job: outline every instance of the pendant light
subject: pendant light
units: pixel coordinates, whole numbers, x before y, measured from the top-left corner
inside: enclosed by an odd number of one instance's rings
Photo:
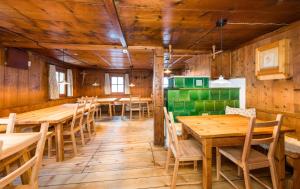
[[[168,74],[172,73],[171,69],[170,71],[168,67],[165,71],[164,69],[164,73],[167,74]]]
[[[64,77],[63,81],[57,83],[60,85],[70,85],[70,83],[65,80],[65,79]],[[64,48],[63,51],[63,63],[65,63],[64,58]]]
[[[129,87],[135,87],[135,84],[132,82],[133,78],[133,66],[130,66],[131,72],[131,78],[130,76],[131,84],[130,82]]]
[[[216,26],[220,28],[220,39],[221,37],[220,46],[221,48],[219,52],[220,52],[221,56],[221,73],[222,71],[223,54],[223,25],[224,27],[227,23],[227,19],[224,19],[222,18],[218,20],[217,19]],[[212,82],[210,83],[217,84],[229,84],[232,83],[228,80],[224,79],[224,78],[221,74],[217,80],[210,81]]]

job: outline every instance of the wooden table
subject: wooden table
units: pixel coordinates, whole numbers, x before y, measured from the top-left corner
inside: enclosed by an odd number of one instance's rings
[[[109,109],[109,113],[111,119],[112,117],[112,107],[113,103],[118,99],[116,98],[97,98],[96,102],[97,102],[99,106],[104,105],[108,105]]]
[[[192,135],[195,138],[202,144],[203,158],[203,189],[212,189],[212,171],[211,167],[212,161],[212,148],[215,147],[228,146],[243,145],[248,128],[249,118],[238,115],[211,115],[209,116],[178,116],[177,120],[182,123],[183,127],[183,137],[186,138],[188,134]],[[294,129],[282,126],[278,144],[275,155],[276,162],[279,169],[277,169],[279,177],[279,188],[283,188],[284,184],[285,172],[285,160],[284,137],[284,133],[294,131]],[[258,128],[254,130],[254,135],[270,135],[272,132],[272,128]]]
[[[146,104],[147,108],[147,112],[149,118],[150,117],[149,104],[151,101],[152,103],[152,98],[148,97],[144,97],[146,98],[141,98],[139,99],[141,103]],[[125,105],[129,103],[130,103],[130,98],[120,98],[118,101],[122,103],[122,117],[124,117],[125,109]],[[135,99],[134,97],[133,100]],[[136,99],[138,99],[137,97]]]
[[[74,104],[64,104],[47,108],[45,108],[33,111],[17,114],[16,121],[16,126],[14,127],[25,127],[29,125],[40,125],[44,122],[48,122],[50,126],[54,126],[55,130],[56,140],[56,149],[57,151],[56,156],[56,160],[59,161],[63,161],[64,159],[64,151],[63,130],[63,123],[73,118],[72,117],[76,106],[75,102]],[[88,106],[85,107],[88,109]]]

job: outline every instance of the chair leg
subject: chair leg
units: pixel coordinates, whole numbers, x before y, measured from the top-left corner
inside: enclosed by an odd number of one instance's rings
[[[81,142],[83,146],[85,145],[84,136],[83,127],[81,127],[80,130]]]
[[[167,156],[165,168],[165,171],[168,172],[169,164],[171,156],[171,151],[170,147],[168,147]]]
[[[76,140],[74,132],[73,134],[72,132],[71,137],[72,143],[74,155],[75,157],[77,155],[77,151]]]
[[[216,148],[216,167],[217,179],[219,182],[220,178],[221,164],[221,155],[219,151],[219,148]]]
[[[172,178],[171,187],[171,189],[177,188],[176,187],[176,183],[178,171],[179,165],[179,161],[176,157],[175,161],[174,170]]]
[[[194,164],[194,171],[197,171],[198,167],[197,161],[195,159]]]
[[[50,158],[52,154],[51,149],[52,151],[52,137],[51,135],[48,139],[48,158]]]
[[[249,170],[247,166],[244,166],[243,170],[244,176],[245,188],[247,189],[251,189],[252,188],[251,183],[249,172]]]
[[[237,167],[238,171],[238,175],[239,177],[242,176],[242,171],[240,167],[238,165]]]
[[[92,137],[91,130],[91,124],[89,120],[87,123],[87,126],[88,134],[90,141]]]
[[[130,110],[130,120],[132,120],[132,110]]]
[[[277,183],[278,179],[278,176],[276,171],[276,167],[274,158],[273,158],[269,160],[270,162],[270,167],[271,177],[273,188],[273,189],[277,189],[278,187],[278,181]]]

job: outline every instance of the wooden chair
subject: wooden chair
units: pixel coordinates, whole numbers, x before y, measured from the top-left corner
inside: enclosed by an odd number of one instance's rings
[[[68,123],[64,128],[63,135],[66,136],[70,136],[72,144],[74,155],[77,155],[77,151],[76,138],[75,134],[78,133],[79,133],[81,137],[81,141],[82,145],[85,145],[83,129],[83,118],[85,110],[86,101],[82,104],[77,104],[77,105],[74,111],[73,117],[71,123]]]
[[[178,140],[176,130],[173,119],[169,119],[173,116],[172,112],[169,112],[169,116],[167,113],[166,116],[166,123],[169,136],[169,148],[167,156],[166,165],[166,171],[168,171],[169,164],[171,156],[171,152],[175,158],[175,162],[174,169],[171,184],[172,189],[176,187],[176,183],[178,170],[180,161],[181,162],[192,161],[194,162],[194,168],[197,169],[197,162],[198,160],[202,160],[202,155],[201,146],[197,141],[193,140]],[[188,183],[191,184],[197,184],[195,183]]]
[[[32,171],[30,177],[29,184],[16,186],[15,188],[20,189],[38,189],[38,176],[42,161],[44,148],[48,129],[48,123],[43,123],[41,127],[40,134],[40,138],[37,144],[37,146],[35,151],[35,155],[22,165],[12,172],[0,179],[0,188],[3,188],[13,182],[16,178],[20,176],[27,171],[32,168]],[[1,152],[1,147],[0,150]]]
[[[132,112],[137,111],[139,112],[139,119],[141,119],[141,110],[142,112],[141,101],[140,96],[134,97],[135,96],[130,96],[129,108],[130,114],[130,120],[132,120]]]
[[[282,114],[277,115],[276,121],[271,121],[267,122],[257,123],[255,117],[250,118],[249,126],[248,130],[243,147],[225,147],[217,148],[217,180],[220,180],[220,175],[236,188],[238,187],[221,171],[221,155],[222,155],[229,159],[234,163],[243,170],[246,189],[252,188],[251,186],[250,177],[251,177],[266,188],[271,188],[256,177],[250,173],[250,169],[251,170],[270,167],[271,176],[273,187],[274,189],[278,189],[278,177],[275,166],[275,162],[274,155],[280,132],[281,125],[282,119]],[[256,139],[253,138],[253,130],[258,127],[273,127],[273,133],[271,137],[262,138]],[[251,145],[259,145],[262,144],[270,144],[269,150],[267,155],[264,154],[251,148]]]
[[[85,125],[87,129],[89,138],[91,141],[92,136],[95,132],[95,118],[96,106],[95,99],[92,99],[87,101],[89,106],[88,112],[84,114],[83,125]]]

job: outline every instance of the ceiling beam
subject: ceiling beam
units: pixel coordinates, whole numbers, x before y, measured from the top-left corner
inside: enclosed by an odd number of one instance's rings
[[[122,29],[119,18],[118,14],[114,0],[104,0],[104,4],[108,14],[109,14],[112,21],[112,23],[114,27],[118,34],[121,44],[124,50],[125,49],[126,49],[126,53],[131,67],[132,64],[131,57],[128,50],[128,47],[125,36]]]

